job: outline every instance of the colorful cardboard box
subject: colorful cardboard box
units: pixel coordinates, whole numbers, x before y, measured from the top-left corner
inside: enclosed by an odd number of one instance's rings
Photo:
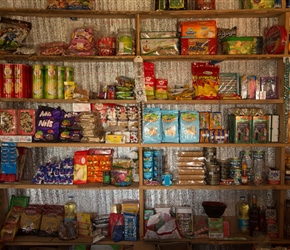
[[[209,238],[223,238],[224,236],[223,222],[223,218],[208,218],[208,230]]]
[[[228,125],[229,129],[230,127],[229,134],[229,141],[232,143],[249,143],[251,142],[251,138],[252,132],[251,134],[252,124],[252,116],[248,115],[242,116],[238,116],[231,114],[233,115],[229,115],[228,120],[229,118]]]
[[[268,143],[269,141],[269,116],[265,115],[266,116],[253,116],[252,127],[252,143]]]

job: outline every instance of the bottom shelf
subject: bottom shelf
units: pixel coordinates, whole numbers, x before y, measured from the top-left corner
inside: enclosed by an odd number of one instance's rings
[[[186,239],[164,240],[159,241],[155,240],[149,240],[129,241],[125,241],[115,242],[110,239],[106,238],[102,240],[97,242],[96,245],[121,245],[134,246],[134,250],[136,249],[140,250],[143,249],[154,249],[155,245],[165,243],[171,243],[175,242],[184,243],[188,243],[192,245],[242,245],[257,244],[263,242],[265,242],[265,238],[255,238],[247,236],[236,235],[229,238],[217,239]],[[93,245],[93,241],[92,238],[81,236],[74,240],[61,240],[57,237],[50,237],[28,236],[16,236],[14,241],[1,243],[5,246],[61,246],[84,245]],[[268,243],[275,245],[290,245],[290,239],[271,239]]]

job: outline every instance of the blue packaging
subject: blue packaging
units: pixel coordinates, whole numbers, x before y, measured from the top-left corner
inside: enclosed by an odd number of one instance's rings
[[[143,131],[142,135],[143,143],[161,143],[162,138],[161,129],[161,112],[159,108],[145,108],[143,114]]]
[[[180,133],[179,131],[180,137],[180,143],[197,143],[199,142],[200,132],[199,112],[197,111],[191,111],[181,110],[180,113],[180,120],[179,118],[180,126]]]
[[[179,141],[179,125],[178,110],[163,110],[161,111],[162,117],[162,142],[167,142],[178,143]]]

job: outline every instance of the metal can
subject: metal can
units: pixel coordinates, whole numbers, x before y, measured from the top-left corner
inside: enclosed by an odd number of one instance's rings
[[[32,97],[36,99],[40,99],[44,98],[44,69],[43,65],[33,65],[32,68]]]
[[[148,173],[144,173],[143,180],[144,185],[150,185],[152,183],[153,179],[153,173],[151,172],[146,172]]]
[[[30,68],[28,65],[22,64],[15,64],[14,67],[14,74],[15,80],[14,84],[15,94],[15,98],[24,98],[28,97],[28,93],[29,83],[28,85],[29,80]]]
[[[103,171],[103,184],[110,184],[111,182],[111,171]]]
[[[166,173],[162,174],[162,185],[165,186],[171,186],[173,181],[172,178],[172,174],[168,172],[164,172]]]
[[[3,67],[3,97],[6,98],[13,98],[15,97],[14,82],[14,64],[4,64]]]
[[[60,99],[64,99],[64,89],[65,73],[65,67],[61,66],[57,66],[57,98]]]
[[[230,176],[233,180],[234,181],[234,185],[241,185],[242,181],[242,172],[241,167],[240,167],[234,166],[236,167],[231,167],[230,172]]]
[[[44,90],[44,98],[51,99],[56,99],[57,97],[57,72],[56,68],[58,68],[54,65],[46,65],[45,68],[45,72],[44,77],[45,75]]]
[[[74,81],[74,79],[73,68],[71,67],[65,67],[65,81]]]

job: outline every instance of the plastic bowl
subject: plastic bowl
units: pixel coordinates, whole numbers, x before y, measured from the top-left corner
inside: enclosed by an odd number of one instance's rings
[[[226,204],[222,202],[212,201],[206,201],[202,202],[202,205],[205,211],[205,212],[209,218],[217,218],[221,217],[224,213],[225,210],[227,206]]]

